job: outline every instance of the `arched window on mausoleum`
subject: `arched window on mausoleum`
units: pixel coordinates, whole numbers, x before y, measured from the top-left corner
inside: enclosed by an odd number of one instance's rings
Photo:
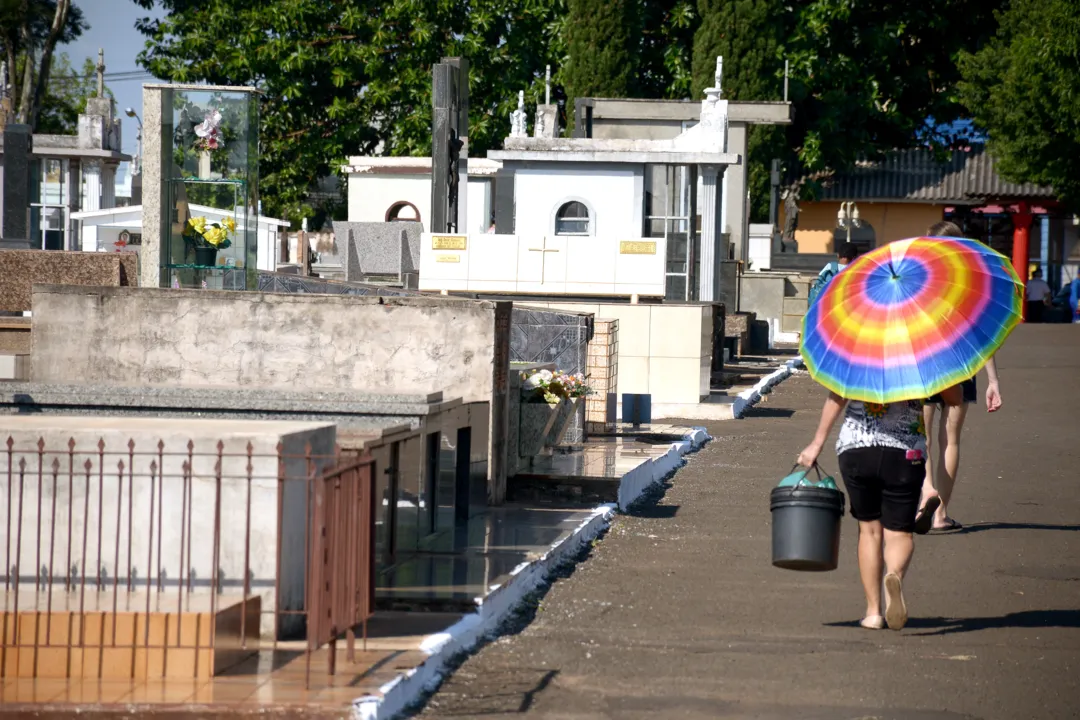
[[[385,222],[398,221],[412,221],[421,222],[420,214],[416,206],[407,201],[394,202],[387,211],[385,217]]]
[[[555,216],[555,235],[588,235],[592,234],[591,220],[589,208],[582,202],[573,200],[560,205]]]

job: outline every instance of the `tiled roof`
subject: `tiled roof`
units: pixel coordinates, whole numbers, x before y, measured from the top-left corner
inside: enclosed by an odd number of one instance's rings
[[[1004,181],[995,171],[995,161],[983,146],[975,146],[968,150],[956,150],[942,163],[930,148],[894,151],[879,161],[861,161],[853,170],[825,180],[818,200],[865,200],[971,204],[991,200],[1023,199],[1028,198],[1051,199],[1055,197],[1052,188],[1028,183],[1021,184]]]

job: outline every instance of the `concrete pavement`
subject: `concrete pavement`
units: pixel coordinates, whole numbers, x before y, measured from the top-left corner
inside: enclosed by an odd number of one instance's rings
[[[962,470],[951,514],[968,527],[958,534],[917,538],[914,564],[905,586],[911,620],[904,632],[862,630],[855,625],[864,606],[855,563],[856,524],[845,519],[840,569],[828,574],[802,574],[771,568],[768,494],[814,431],[824,393],[805,374],[791,378],[743,420],[715,423],[708,429],[716,439],[678,472],[662,500],[620,519],[581,565],[550,588],[530,625],[488,645],[462,665],[420,713],[423,718],[717,718],[879,718],[883,720],[1075,718],[1080,712],[1080,326],[1049,325],[1020,327],[999,356],[1005,406],[998,415],[972,410],[964,437]],[[835,456],[828,449],[822,463],[835,471]]]

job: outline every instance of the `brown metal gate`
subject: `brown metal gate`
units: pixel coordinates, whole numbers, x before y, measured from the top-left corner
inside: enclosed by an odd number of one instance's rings
[[[374,462],[371,457],[363,457],[331,469],[314,480],[309,489],[310,553],[306,609],[308,618],[307,639],[309,650],[313,651],[326,643],[330,643],[329,672],[335,673],[337,639],[344,635],[347,641],[347,660],[354,661],[355,627],[362,624],[366,640],[367,622],[374,610],[375,493],[373,480]]]

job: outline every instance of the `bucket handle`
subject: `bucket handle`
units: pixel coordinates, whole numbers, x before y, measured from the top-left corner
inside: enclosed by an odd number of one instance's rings
[[[794,494],[795,492],[801,485],[806,478],[812,468],[814,470],[817,476],[817,482],[819,483],[824,479],[822,476],[821,469],[817,461],[815,461],[812,466],[808,467],[799,480],[791,489],[791,494]],[[794,473],[796,469],[801,466],[797,463],[796,463],[789,474]]]

